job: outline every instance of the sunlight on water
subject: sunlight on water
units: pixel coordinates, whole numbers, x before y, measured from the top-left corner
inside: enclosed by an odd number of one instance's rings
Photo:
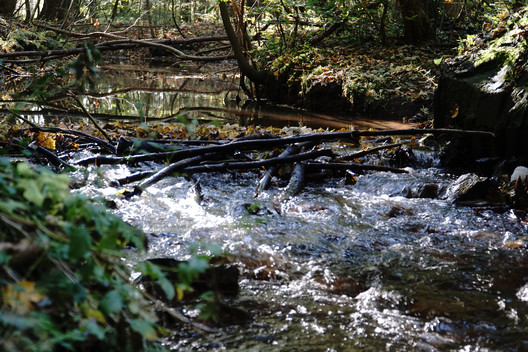
[[[205,338],[195,335],[173,337],[168,344],[177,350],[283,351],[286,345],[289,351],[349,351],[376,350],[409,351],[478,350],[480,345],[493,350],[513,350],[528,343],[524,334],[528,321],[527,254],[524,248],[510,249],[510,244],[523,239],[528,232],[528,225],[521,223],[510,211],[503,214],[489,210],[455,206],[444,199],[408,198],[409,189],[432,183],[447,188],[457,178],[438,169],[418,170],[402,175],[380,172],[359,176],[356,186],[345,186],[333,181],[325,185],[310,185],[299,196],[289,197],[275,188],[254,197],[258,177],[251,173],[236,176],[212,174],[200,176],[201,196],[197,199],[192,182],[180,177],[170,177],[149,188],[140,196],[127,201],[120,200],[116,189],[109,188],[106,179],[120,177],[130,172],[125,167],[101,169],[95,183],[101,188],[85,188],[83,192],[115,199],[118,204],[117,214],[129,222],[143,228],[150,240],[148,257],[169,257],[181,259],[188,255],[188,244],[195,242],[220,244],[240,270],[242,291],[237,301],[254,319],[245,326],[227,327]]]

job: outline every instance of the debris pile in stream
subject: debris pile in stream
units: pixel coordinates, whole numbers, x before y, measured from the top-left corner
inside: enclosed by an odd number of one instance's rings
[[[36,161],[60,169],[73,169],[93,165],[113,164],[138,165],[145,162],[166,163],[162,169],[150,167],[123,178],[114,180],[113,184],[118,187],[133,183],[135,188],[123,192],[128,197],[141,194],[144,189],[171,175],[182,174],[189,176],[199,173],[219,172],[232,173],[237,171],[258,170],[263,174],[257,188],[257,193],[270,187],[275,176],[290,180],[284,190],[289,196],[299,193],[307,179],[324,180],[327,175],[342,175],[347,182],[354,182],[354,174],[369,171],[408,172],[405,167],[415,167],[419,165],[413,156],[412,149],[417,142],[415,136],[471,136],[488,142],[493,139],[493,134],[488,132],[441,129],[361,130],[322,131],[314,132],[309,129],[289,129],[276,131],[251,127],[245,130],[213,128],[201,131],[203,138],[166,138],[152,139],[127,137],[117,133],[110,135],[94,123],[99,136],[66,128],[33,126],[28,128],[10,131],[10,138],[3,143],[4,149],[11,153],[17,150],[32,154]],[[360,162],[362,158],[382,151],[390,151],[381,163]],[[151,136],[164,137],[159,131],[171,135],[175,129],[164,125],[164,129],[154,129],[149,132]],[[394,136],[412,136],[406,146],[393,140]],[[89,156],[74,160],[72,156],[82,150],[90,151]],[[363,150],[353,152],[335,145],[352,145]],[[25,149],[19,142],[23,139],[31,138]],[[135,131],[145,136],[139,125]]]

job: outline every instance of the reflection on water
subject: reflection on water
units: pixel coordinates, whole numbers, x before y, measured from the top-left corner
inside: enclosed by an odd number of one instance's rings
[[[145,121],[178,121],[179,116],[190,120],[195,119],[199,121],[218,121],[239,124],[245,126],[253,125],[282,127],[303,125],[318,128],[329,128],[334,129],[355,127],[360,128],[401,128],[401,124],[393,121],[369,120],[329,114],[318,114],[289,107],[263,103],[249,102],[241,103],[237,101],[239,80],[231,66],[205,66],[192,68],[164,69],[145,68],[128,65],[108,65],[103,71],[94,90],[98,92],[85,96],[84,104],[91,107],[91,112],[103,116],[110,114],[121,116],[125,119]]]
[[[410,199],[405,197],[409,186],[433,183],[448,187],[456,178],[437,169],[415,170],[409,174],[374,173],[360,176],[355,186],[345,186],[331,180],[325,185],[313,185],[300,195],[288,199],[275,188],[254,197],[257,176],[251,173],[236,175],[199,175],[203,196],[201,206],[194,199],[191,182],[179,177],[166,179],[130,201],[119,201],[117,213],[127,221],[141,227],[152,236],[149,257],[185,258],[189,242],[219,243],[231,255],[243,274],[241,295],[235,302],[253,316],[252,322],[243,326],[226,327],[205,337],[183,329],[166,341],[175,350],[284,351],[443,351],[447,350],[466,351],[518,351],[528,347],[528,307],[527,303],[528,265],[525,237],[528,233],[528,225],[519,221],[512,212],[498,213],[489,210],[458,207],[442,199]],[[113,193],[109,188],[85,188],[88,193]]]

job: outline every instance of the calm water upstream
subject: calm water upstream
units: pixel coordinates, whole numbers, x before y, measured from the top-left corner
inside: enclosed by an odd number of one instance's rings
[[[259,176],[254,173],[197,175],[203,193],[201,204],[196,201],[193,183],[181,177],[171,177],[149,188],[140,196],[127,201],[120,199],[115,188],[108,186],[110,181],[137,170],[122,166],[102,166],[93,175],[90,183],[82,191],[90,196],[99,195],[116,200],[118,207],[115,212],[129,223],[139,226],[149,235],[150,249],[146,257],[187,258],[189,243],[218,243],[231,257],[242,273],[240,295],[232,303],[248,312],[253,317],[250,323],[220,328],[218,332],[201,334],[189,329],[179,330],[164,342],[175,351],[528,351],[528,255],[526,247],[528,224],[522,222],[510,211],[502,212],[458,206],[445,199],[406,198],[409,189],[433,183],[448,188],[458,178],[436,167],[411,169],[409,175],[381,172],[359,175],[356,185],[343,185],[339,179],[329,179],[322,183],[308,185],[300,195],[288,198],[275,186],[255,197],[255,189]],[[143,169],[158,168],[162,165],[144,164]],[[435,164],[432,153],[422,156]],[[216,105],[223,106],[223,96]]]

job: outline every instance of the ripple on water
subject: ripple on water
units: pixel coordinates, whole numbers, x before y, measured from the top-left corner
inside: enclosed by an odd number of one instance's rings
[[[255,318],[246,326],[224,328],[206,339],[196,335],[175,336],[170,343],[175,349],[188,350],[199,349],[245,351],[282,351],[286,345],[289,351],[323,350],[352,351],[356,350],[429,351],[476,349],[505,350],[527,345],[527,338],[522,334],[528,326],[528,259],[523,238],[528,232],[527,224],[521,224],[513,214],[455,206],[443,199],[406,198],[409,186],[434,183],[447,187],[455,178],[434,168],[400,175],[381,172],[360,176],[355,186],[314,187],[296,197],[286,197],[274,188],[254,198],[257,177],[250,173],[241,176],[219,175],[201,175],[202,201],[199,205],[190,191],[192,183],[178,177],[166,179],[129,202],[121,202],[116,212],[126,220],[157,236],[152,236],[150,256],[183,257],[190,242],[219,242],[238,264],[243,274],[241,295],[237,302]],[[106,194],[103,188],[88,191]]]

